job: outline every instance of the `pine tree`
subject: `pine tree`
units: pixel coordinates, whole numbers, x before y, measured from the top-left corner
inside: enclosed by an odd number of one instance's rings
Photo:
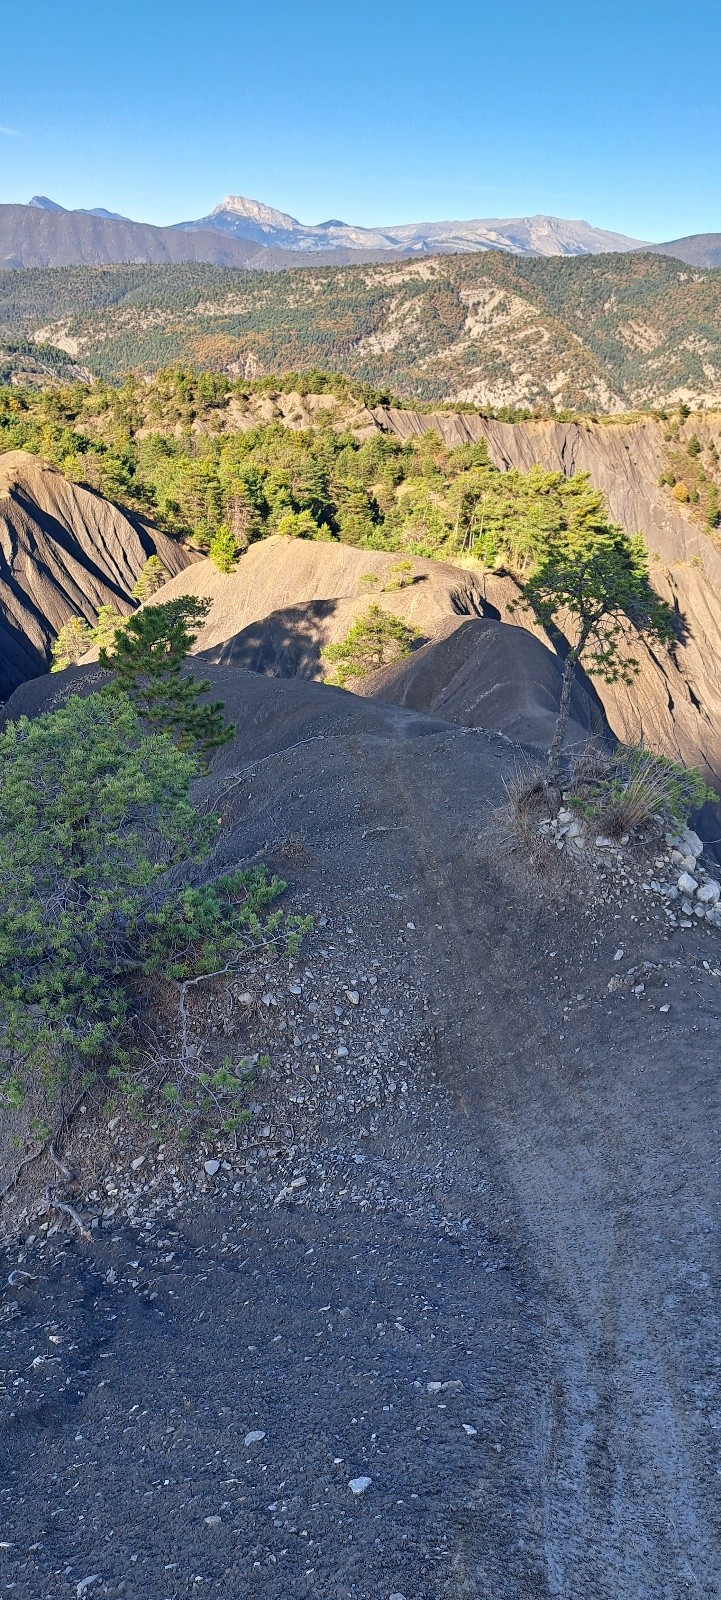
[[[211,539],[209,547],[209,556],[218,570],[227,574],[234,570],[241,553],[234,534],[228,524],[222,522]]]
[[[547,760],[545,791],[549,804],[556,810],[561,798],[562,751],[569,720],[573,680],[579,664],[608,683],[631,684],[640,667],[637,659],[622,649],[625,639],[644,639],[657,644],[669,643],[672,637],[672,615],[670,607],[656,595],[649,581],[647,553],[641,535],[631,536],[615,525],[601,523],[568,530],[546,539],[535,570],[524,586],[519,604],[531,610],[536,620],[558,640],[565,638],[567,644],[562,677],[559,713]]]
[[[151,598],[168,580],[169,574],[156,554],[146,560],[133,587],[132,592],[133,597],[141,603]]]
[[[210,600],[183,596],[169,603],[146,607],[130,616],[124,628],[116,634],[113,654],[101,649],[100,664],[114,673],[113,689],[128,695],[135,708],[154,730],[171,733],[180,749],[193,749],[203,756],[233,737],[235,729],[224,722],[222,701],[200,706],[199,697],[209,691],[210,683],[206,680],[198,681],[190,674],[183,675],[182,668],[209,608]]]
[[[87,622],[82,617],[71,617],[61,628],[53,644],[51,652],[52,663],[51,671],[56,672],[73,665],[87,653],[93,643],[93,634]]]
[[[92,642],[103,652],[113,649],[117,631],[125,626],[127,620],[126,616],[110,606],[104,605],[99,608],[97,620],[92,637]]]

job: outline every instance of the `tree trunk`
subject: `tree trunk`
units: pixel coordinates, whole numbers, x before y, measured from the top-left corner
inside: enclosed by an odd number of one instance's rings
[[[553,738],[548,752],[544,790],[552,815],[556,814],[560,806],[562,797],[561,776],[561,764],[562,750],[569,720],[572,683],[578,657],[576,651],[569,650],[564,663],[558,716]]]

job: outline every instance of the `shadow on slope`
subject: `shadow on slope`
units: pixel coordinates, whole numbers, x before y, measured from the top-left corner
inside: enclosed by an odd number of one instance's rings
[[[413,654],[411,658],[376,671],[361,688],[361,694],[430,714],[452,723],[495,730],[518,742],[546,749],[550,743],[558,713],[562,667],[561,659],[525,629],[488,617],[450,622],[444,633]],[[568,741],[607,737],[609,730],[600,702],[588,680],[581,676],[573,686]]]

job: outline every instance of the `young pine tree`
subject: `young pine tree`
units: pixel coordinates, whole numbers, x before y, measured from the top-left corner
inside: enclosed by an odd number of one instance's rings
[[[222,522],[212,537],[209,546],[209,555],[214,564],[219,571],[227,574],[232,572],[237,564],[241,551],[234,534],[228,524]]]
[[[149,599],[168,581],[169,575],[158,556],[154,555],[146,560],[132,589],[132,596],[141,603]]]
[[[521,603],[532,611],[537,621],[559,639],[565,637],[568,645],[563,668],[559,713],[547,760],[545,787],[549,805],[556,810],[561,800],[562,751],[569,720],[572,686],[577,666],[581,663],[589,674],[598,676],[608,683],[631,683],[639,668],[638,660],[623,648],[626,638],[643,638],[660,643],[668,642],[672,635],[670,607],[656,595],[649,581],[647,554],[641,535],[632,536],[611,523],[572,529],[546,539],[533,574],[524,585]]]
[[[125,627],[116,633],[112,653],[105,649],[100,651],[100,664],[114,674],[114,690],[128,696],[136,710],[155,731],[169,733],[181,750],[194,750],[202,756],[231,739],[235,730],[224,721],[222,702],[200,705],[200,697],[211,688],[207,680],[199,681],[182,669],[210,605],[210,600],[184,596],[167,603],[146,607],[128,617]]]
[[[53,644],[51,652],[52,663],[51,672],[57,672],[75,664],[91,647],[94,641],[93,633],[87,622],[81,617],[71,617],[61,628]]]

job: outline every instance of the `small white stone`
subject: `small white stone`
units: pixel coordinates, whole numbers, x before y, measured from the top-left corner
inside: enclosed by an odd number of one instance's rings
[[[347,1058],[349,1053],[348,1050],[345,1046],[339,1046],[336,1051],[336,1055],[341,1058]]]
[[[204,1164],[204,1170],[208,1176],[213,1176],[220,1170],[220,1161],[216,1159],[207,1159]]]
[[[356,1006],[359,1004],[359,992],[356,990],[347,990],[345,993],[345,997],[351,1005]]]
[[[697,890],[697,899],[704,904],[710,906],[715,905],[721,897],[721,886],[717,880],[709,879]]]
[[[614,962],[617,962],[623,959],[624,953],[623,948],[619,947],[616,951],[613,958]]]
[[[144,1154],[132,1160],[131,1165],[131,1169],[136,1172],[144,1163],[146,1158]]]
[[[372,1480],[369,1476],[360,1476],[349,1480],[348,1486],[353,1495],[359,1496],[363,1494],[371,1484]]]
[[[664,1014],[670,1012],[670,1006],[667,1002],[659,1008],[660,1012]]]
[[[266,1436],[264,1431],[260,1430],[252,1430],[247,1433],[244,1439],[244,1445],[247,1447],[253,1444],[258,1443],[265,1439]]]
[[[212,1515],[205,1518],[204,1521],[205,1526],[213,1528],[221,1525],[223,1519],[218,1515]]]
[[[465,1434],[469,1437],[477,1436],[477,1429],[471,1425],[467,1424],[463,1424],[463,1430]]]
[[[691,853],[696,857],[700,856],[703,852],[703,844],[700,838],[696,832],[688,828],[684,830],[683,839],[684,844]]]
[[[689,895],[694,894],[698,887],[698,881],[689,873],[685,871],[679,875],[677,882],[679,890],[683,893]]]

